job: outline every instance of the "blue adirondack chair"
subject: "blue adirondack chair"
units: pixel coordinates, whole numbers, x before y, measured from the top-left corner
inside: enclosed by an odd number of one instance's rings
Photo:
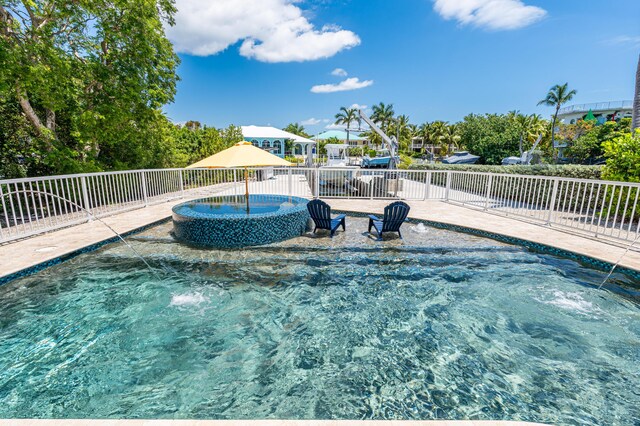
[[[344,214],[336,216],[335,218],[331,218],[331,207],[326,203],[318,199],[310,201],[307,205],[308,211],[315,224],[315,227],[313,231],[315,233],[317,229],[324,229],[330,231],[330,236],[333,237],[338,227],[342,226],[344,232],[346,229],[345,220],[346,216]]]
[[[383,219],[381,219],[373,215],[369,215],[369,227],[368,232],[371,232],[372,227],[375,228],[379,241],[382,237],[382,234],[386,232],[397,232],[402,240],[402,236],[400,230],[401,226],[407,218],[410,208],[405,202],[397,201],[385,207]]]

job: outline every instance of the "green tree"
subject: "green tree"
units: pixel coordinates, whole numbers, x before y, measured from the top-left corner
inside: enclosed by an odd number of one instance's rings
[[[394,136],[398,139],[399,149],[404,152],[408,151],[412,136],[412,129],[409,117],[406,115],[399,115],[389,124],[387,129],[389,136]]]
[[[290,133],[306,138],[311,138],[311,136],[310,135],[306,133],[304,126],[298,123],[289,123],[283,130]]]
[[[551,125],[551,140],[552,146],[555,141],[555,130],[559,111],[562,105],[572,100],[577,93],[577,90],[569,90],[568,83],[560,85],[556,85],[551,88],[544,99],[538,102],[538,105],[543,105],[555,108]],[[554,151],[554,157],[555,155],[555,149]]]
[[[460,137],[460,144],[465,147],[472,153],[481,157],[480,162],[484,164],[501,164],[502,159],[506,157],[518,155],[519,151],[519,141],[521,134],[521,130],[518,124],[507,115],[487,114],[483,115],[469,114],[459,125],[458,130]]]
[[[20,132],[11,134],[5,142],[13,148],[0,154],[6,162],[6,154],[23,156],[26,174],[69,172],[147,166],[157,161],[151,154],[167,150],[155,145],[167,142],[163,136],[171,125],[160,111],[163,105],[173,100],[177,78],[176,71],[178,59],[164,33],[164,24],[172,25],[175,9],[172,0],[75,1],[71,0],[5,0],[0,5],[0,58],[3,64],[0,76],[0,98],[7,107],[1,110],[2,132],[6,134],[5,121],[20,126]]]
[[[441,131],[438,137],[441,147],[441,152],[446,154],[450,154],[454,148],[458,150],[461,137],[459,134],[459,125],[455,124],[443,126]]]
[[[347,134],[347,144],[349,144],[349,136],[351,123],[355,121],[359,121],[359,116],[356,108],[351,108],[341,107],[339,112],[335,115],[335,120],[336,118],[335,124],[340,125],[345,125]]]
[[[383,132],[387,133],[391,124],[394,120],[395,113],[393,108],[393,104],[385,104],[381,102],[380,103],[372,107],[372,111],[371,120],[379,126]]]

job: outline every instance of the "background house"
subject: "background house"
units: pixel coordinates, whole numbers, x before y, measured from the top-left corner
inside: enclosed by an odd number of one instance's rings
[[[273,154],[283,158],[287,155],[301,155],[310,161],[312,156],[314,147],[316,142],[310,139],[299,136],[274,127],[264,126],[250,126],[241,126],[244,140],[250,142],[255,146],[271,152]]]

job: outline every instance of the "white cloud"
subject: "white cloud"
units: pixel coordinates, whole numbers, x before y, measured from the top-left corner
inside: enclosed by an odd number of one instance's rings
[[[366,105],[362,105],[355,103],[348,108],[353,109],[359,109],[364,111],[369,107]]]
[[[623,35],[621,36],[615,37],[608,40],[607,39],[607,43],[613,45],[626,45],[634,47],[640,47],[640,36],[631,36]]]
[[[364,88],[373,85],[373,80],[360,81],[359,78],[354,77],[352,78],[348,78],[339,83],[335,84],[330,84],[316,85],[311,88],[311,92],[316,93],[331,93],[345,91],[355,90]]]
[[[331,75],[341,77],[345,77],[348,75],[347,71],[341,68],[335,68],[331,73]]]
[[[327,124],[329,125],[325,126],[325,129],[330,130],[342,130],[346,129],[346,125],[331,123],[333,124]]]
[[[309,118],[309,119],[301,121],[300,124],[305,125],[315,125],[319,124],[324,121],[324,120],[313,118]]]
[[[203,56],[216,54],[242,40],[239,51],[242,56],[265,62],[297,62],[321,59],[333,56],[342,50],[351,48],[360,44],[360,38],[353,32],[334,26],[327,25],[318,30],[304,15],[302,10],[294,4],[298,0],[177,0],[176,26],[167,28],[167,34],[177,52]]]
[[[434,10],[447,20],[454,19],[463,25],[470,24],[480,27],[484,27],[493,30],[510,30],[525,27],[542,19],[547,15],[547,11],[539,7],[524,4],[522,0],[434,0]]]

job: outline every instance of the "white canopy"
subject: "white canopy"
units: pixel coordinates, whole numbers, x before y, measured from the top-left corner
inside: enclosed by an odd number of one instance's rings
[[[315,144],[315,141],[285,131],[274,127],[260,126],[250,126],[243,126],[241,127],[244,139],[254,139],[258,140],[262,138],[290,139],[297,143]]]

